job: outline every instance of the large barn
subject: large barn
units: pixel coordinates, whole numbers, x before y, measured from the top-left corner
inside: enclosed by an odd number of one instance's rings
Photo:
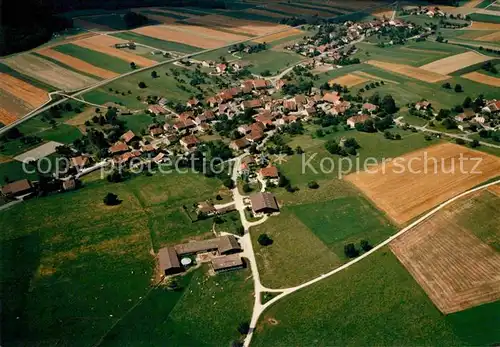
[[[253,212],[257,214],[260,213],[270,213],[279,212],[279,208],[274,194],[267,192],[261,192],[251,195],[250,197]]]

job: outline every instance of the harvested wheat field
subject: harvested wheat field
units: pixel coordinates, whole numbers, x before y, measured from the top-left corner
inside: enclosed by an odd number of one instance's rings
[[[471,0],[462,5],[461,7],[468,8],[474,8],[480,4],[480,3],[484,1],[485,0]]]
[[[36,52],[42,55],[56,60],[77,70],[100,77],[106,79],[112,78],[118,75],[114,72],[97,67],[75,57],[58,52],[49,48],[45,48]]]
[[[428,71],[444,75],[449,74],[467,67],[473,65],[493,59],[493,58],[471,51],[459,54],[458,54],[444,58],[422,66],[420,68]]]
[[[352,74],[347,74],[340,77],[335,78],[327,82],[331,85],[335,83],[344,86],[351,87],[369,81],[369,79]]]
[[[423,289],[439,310],[445,314],[461,311],[482,304],[495,301],[500,299],[500,254],[476,236],[469,230],[458,224],[456,218],[464,208],[456,205],[470,202],[467,198],[454,203],[451,208],[439,212],[428,220],[394,240],[390,245],[391,250]]]
[[[5,59],[3,62],[11,68],[29,76],[32,76],[39,80],[63,90],[79,89],[97,82],[97,80],[66,69],[45,59],[29,54],[23,54]]]
[[[105,35],[101,35],[96,37],[92,37],[88,39],[85,39],[74,42],[74,44],[79,46],[103,53],[112,56],[116,57],[128,62],[133,62],[140,66],[144,67],[151,66],[157,64],[157,62],[135,54],[129,52],[122,49],[117,49],[113,46],[118,43],[124,43],[128,41],[122,40],[115,37]]]
[[[498,23],[497,23],[477,22],[473,21],[471,26],[467,28],[470,30],[500,30],[500,24]]]
[[[258,39],[254,40],[254,42],[263,43],[265,42],[268,43],[282,39],[288,37],[296,35],[303,33],[301,30],[293,28],[277,33],[262,37]]]
[[[439,82],[450,78],[450,76],[447,76],[408,65],[392,63],[385,62],[373,60],[368,60],[366,63],[380,68],[388,71],[398,73],[405,76],[416,79],[426,82],[433,83]]]
[[[25,103],[33,107],[37,107],[39,106],[48,100],[48,93],[44,90],[38,88],[21,80],[4,73],[0,73],[0,89],[20,99]]]
[[[253,8],[249,8],[249,9],[244,10],[244,12],[254,14],[261,15],[274,18],[284,18],[289,16],[282,14],[274,12],[266,11],[262,9]]]
[[[204,26],[190,25],[178,24],[173,25],[169,25],[165,26],[166,28],[186,33],[204,38],[211,40],[218,40],[222,41],[226,43],[230,43],[236,41],[248,40],[248,36],[219,30],[211,28]]]
[[[500,87],[500,78],[495,77],[484,74],[477,72],[473,72],[462,75],[461,77],[480,83],[493,86],[494,87]]]
[[[394,10],[390,9],[380,9],[375,12],[371,14],[376,17],[381,18],[391,19],[394,12]]]
[[[14,122],[18,119],[18,118],[19,117],[14,114],[1,107],[0,108],[0,123],[4,125],[8,125]]]
[[[500,31],[497,31],[492,33],[478,37],[475,40],[479,41],[492,42],[500,41]]]
[[[448,52],[434,50],[424,49],[415,48],[407,47],[401,47],[400,49],[402,50],[414,52],[421,53],[440,54],[448,54]]]
[[[487,189],[491,192],[497,196],[500,197],[500,184],[496,184],[496,185],[491,186]]]
[[[227,44],[225,41],[217,40],[209,40],[203,37],[199,37],[194,35],[187,32],[179,31],[170,29],[165,26],[147,26],[132,30],[134,32],[143,35],[159,39],[164,40],[180,43],[196,47],[208,49],[216,48],[221,47]]]
[[[399,82],[383,78],[361,71],[355,71],[357,72],[353,72],[353,74],[363,77],[365,77],[371,80],[376,81],[382,81],[394,84],[399,84]]]
[[[230,30],[236,33],[254,36],[261,36],[270,33],[291,28],[285,25],[264,22],[239,19],[215,14],[187,20],[188,22],[208,26],[219,27],[223,27],[227,30]]]
[[[279,11],[291,14],[292,15],[304,15],[324,17],[331,17],[332,15],[331,13],[324,11],[316,10],[312,8],[311,9],[307,9],[302,7],[293,7],[293,5],[287,6],[289,5],[277,4],[271,4],[264,7],[270,9]]]
[[[403,224],[420,215],[435,206],[489,179],[497,176],[500,171],[500,158],[451,143],[444,143],[410,153],[395,159],[385,164],[380,164],[369,169],[348,175],[345,179],[351,182],[367,195],[376,205],[398,224]]]

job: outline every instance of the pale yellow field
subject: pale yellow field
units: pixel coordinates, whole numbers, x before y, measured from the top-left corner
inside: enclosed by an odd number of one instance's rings
[[[340,77],[335,78],[327,82],[331,85],[335,83],[344,86],[351,87],[369,81],[369,79],[351,74],[347,74]]]
[[[420,68],[428,71],[444,75],[449,74],[469,66],[484,62],[492,59],[493,58],[471,51],[459,54],[458,54],[444,58],[422,66]]]
[[[265,42],[268,43],[285,38],[291,36],[297,35],[303,33],[301,30],[293,28],[277,33],[262,37],[253,41],[261,43]]]
[[[476,38],[477,41],[486,41],[493,42],[500,41],[500,31],[495,31],[497,32],[492,33],[482,36]]]
[[[431,83],[439,82],[451,78],[448,76],[433,72],[425,70],[420,68],[414,67],[408,65],[391,63],[373,60],[366,61],[366,63],[383,69],[389,71],[401,74],[402,75],[420,80]]]
[[[233,18],[216,14],[193,18],[186,21],[192,23],[219,28],[223,27],[225,30],[229,30],[238,34],[254,36],[259,36],[278,31],[283,30],[290,27],[284,25],[259,21],[255,21]]]
[[[480,83],[493,86],[494,87],[500,87],[500,78],[495,77],[487,75],[477,72],[473,72],[462,75],[461,77]]]
[[[365,72],[359,71],[353,72],[353,74],[360,76],[365,77],[371,80],[377,81],[381,81],[388,82],[394,84],[399,84],[399,82],[388,79],[382,78],[378,76],[373,75]]]
[[[474,21],[470,27],[467,29],[474,30],[500,30],[500,24],[498,23],[492,23],[480,22],[476,22]]]

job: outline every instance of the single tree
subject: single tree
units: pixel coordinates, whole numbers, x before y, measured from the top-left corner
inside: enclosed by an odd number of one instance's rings
[[[262,246],[268,246],[272,244],[273,242],[273,240],[266,234],[260,234],[258,238],[258,243]]]
[[[106,205],[111,206],[117,205],[120,204],[121,201],[119,200],[117,195],[112,193],[108,193],[104,198],[103,201]]]
[[[361,240],[360,242],[360,246],[362,250],[366,252],[372,249],[372,247],[368,242],[367,240]]]
[[[238,326],[237,330],[240,334],[245,335],[247,334],[250,328],[250,324],[247,322],[241,322]]]
[[[356,249],[354,244],[353,243],[349,243],[344,246],[344,251],[345,255],[349,258],[354,258],[358,256],[359,255],[359,251]]]
[[[244,193],[248,193],[252,191],[252,189],[248,183],[244,183],[242,187],[242,189]]]
[[[137,67],[135,63],[133,62],[130,63],[130,68],[133,70],[135,70]]]
[[[458,92],[463,92],[463,89],[461,85],[460,84],[456,84],[454,90],[455,92],[460,93]]]
[[[153,70],[151,73],[151,77],[153,78],[157,78],[158,76],[157,72]]]
[[[317,189],[319,188],[319,184],[315,181],[312,181],[308,182],[308,187],[311,189]]]
[[[139,88],[143,89],[147,87],[145,83],[142,81],[138,83]]]

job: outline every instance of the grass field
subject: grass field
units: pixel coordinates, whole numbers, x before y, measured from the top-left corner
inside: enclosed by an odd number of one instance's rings
[[[161,40],[155,38],[142,35],[132,32],[119,32],[111,35],[118,38],[131,41],[153,47],[159,49],[169,51],[174,51],[182,53],[192,53],[200,50],[199,48],[179,43]]]
[[[291,210],[283,207],[279,216],[272,217],[263,224],[251,229],[250,231],[261,280],[264,285],[271,288],[281,288],[300,284],[340,265],[341,261],[312,231],[296,217]],[[257,241],[258,235],[265,233],[274,241],[272,245],[263,247]]]
[[[311,139],[309,135],[295,136],[289,144],[292,148],[300,146],[305,150],[304,157],[297,155],[287,158],[287,161],[279,165],[280,171],[284,173],[286,177],[290,179],[292,185],[297,185],[302,189],[310,180],[320,180],[337,178],[356,169],[356,162],[355,158],[342,158],[336,155],[331,155],[324,147],[325,142],[330,139],[334,139],[338,141],[343,137],[355,138],[361,147],[358,151],[359,153],[359,160],[362,166],[366,158],[371,157],[376,158],[379,162],[384,158],[393,158],[413,150],[426,147],[434,143],[433,141],[426,141],[423,135],[419,133],[406,132],[399,130],[392,130],[392,132],[401,134],[403,140],[397,141],[393,141],[385,139],[382,133],[364,133],[353,130],[343,131],[334,132],[322,138]],[[328,162],[324,162],[324,170],[321,170],[321,160],[324,158],[331,158],[335,161],[333,168]],[[304,164],[303,163],[311,162],[311,166]],[[352,167],[348,164],[350,160]]]
[[[131,130],[136,134],[141,134],[141,130],[146,130],[149,125],[153,123],[153,117],[152,117],[148,114],[131,114],[133,115],[129,115],[120,117],[121,120],[125,121],[126,127],[127,129]]]
[[[484,14],[477,13],[473,13],[469,15],[473,21],[491,23],[496,23],[496,24],[500,23],[500,16]]]
[[[250,62],[253,66],[250,67],[249,70],[254,73],[260,74],[268,69],[273,75],[284,69],[289,65],[297,62],[305,58],[295,53],[285,52],[281,52],[268,50],[257,53],[251,54],[245,54],[241,55],[244,60]]]
[[[371,245],[375,245],[391,236],[396,230],[382,213],[373,206],[364,198],[360,196],[350,196],[352,197],[339,198],[331,201],[292,206],[290,208],[295,215],[313,232],[341,259],[345,261],[349,259],[345,257],[343,250],[344,245],[353,242],[357,247],[362,239],[367,240]]]
[[[131,313],[112,330],[103,342],[103,346],[132,346],[143,345],[146,341],[150,344],[161,345],[166,341],[170,344],[177,346],[215,346],[228,345],[234,340],[240,339],[240,335],[237,331],[238,323],[250,320],[253,303],[253,282],[246,277],[252,275],[248,269],[225,273],[212,277],[206,274],[207,267],[205,266],[186,276],[182,279],[184,289],[180,292],[169,291],[164,289],[154,289],[139,306],[135,308]]]
[[[127,62],[118,58],[111,56],[92,50],[72,44],[66,44],[53,47],[53,49],[62,53],[73,56],[80,59],[85,61],[95,66],[119,73],[123,73],[131,71],[130,64]]]
[[[252,342],[254,346],[275,346],[308,345],[312,341],[319,345],[488,345],[498,341],[500,334],[497,323],[500,316],[500,302],[481,306],[445,317],[436,309],[423,291],[386,247],[368,258],[348,269],[320,282],[291,295],[274,305],[264,313],[258,325]],[[272,325],[267,321],[271,318],[277,319],[278,324]]]
[[[148,291],[153,269],[153,258],[150,253],[153,246],[152,236],[159,236],[159,244],[175,242],[188,237],[199,235],[193,223],[183,223],[179,216],[165,214],[185,204],[192,203],[204,198],[214,197],[221,186],[220,181],[202,178],[197,175],[183,175],[182,181],[173,175],[139,176],[123,183],[111,184],[104,181],[89,182],[84,189],[33,200],[16,206],[0,213],[0,219],[2,226],[0,272],[2,295],[4,301],[4,341],[14,345],[26,345],[36,341],[40,344],[52,345],[56,344],[80,346],[92,345]],[[101,200],[109,192],[116,193],[123,202],[118,206],[106,207]],[[165,222],[157,223],[158,214]]]

